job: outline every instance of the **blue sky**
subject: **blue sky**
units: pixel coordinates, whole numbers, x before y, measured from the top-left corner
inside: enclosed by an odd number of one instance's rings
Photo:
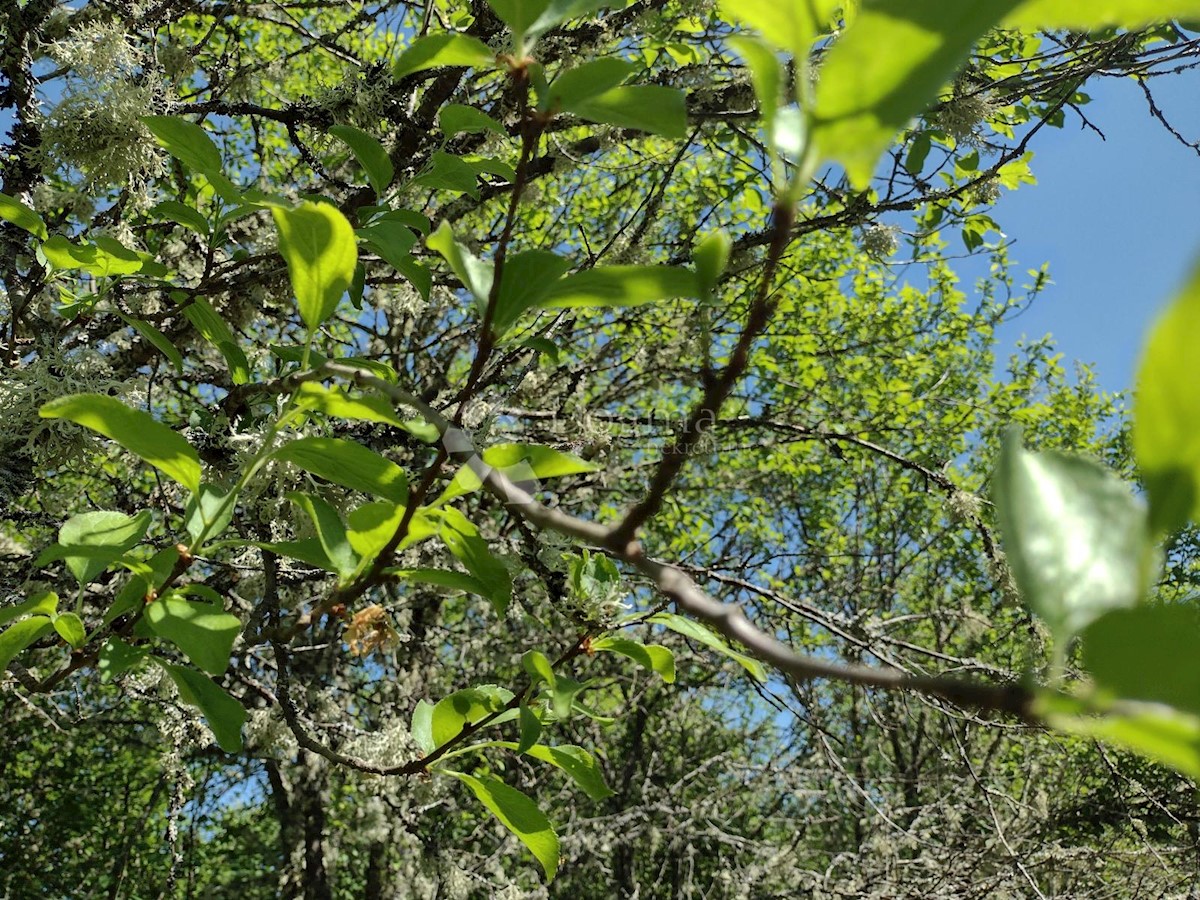
[[[1070,114],[1063,130],[1045,129],[1033,139],[1033,170],[1040,183],[1006,194],[996,205],[994,217],[1009,237],[1018,273],[1049,261],[1052,283],[1028,311],[1000,331],[1001,347],[1008,349],[1023,335],[1033,338],[1052,332],[1065,359],[1095,363],[1101,386],[1114,391],[1131,387],[1140,343],[1155,315],[1184,280],[1194,261],[1200,258],[1200,155],[1176,141],[1149,113],[1142,90],[1128,78],[1095,79],[1083,89],[1094,99],[1083,111],[1107,138],[1080,127],[1079,118]],[[1163,77],[1150,82],[1157,102],[1174,126],[1189,140],[1200,140],[1200,71]]]

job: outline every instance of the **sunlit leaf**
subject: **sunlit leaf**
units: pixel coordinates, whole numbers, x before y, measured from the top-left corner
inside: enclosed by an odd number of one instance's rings
[[[132,409],[114,398],[97,394],[75,394],[53,400],[41,407],[39,414],[44,418],[65,418],[110,438],[194,493],[199,490],[201,466],[198,454],[182,436],[143,412]]]

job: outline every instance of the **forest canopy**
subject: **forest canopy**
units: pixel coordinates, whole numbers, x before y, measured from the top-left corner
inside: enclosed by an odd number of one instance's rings
[[[77,2],[15,0],[0,27],[0,897],[746,897],[1185,897],[1197,891],[1200,633],[1194,590],[1200,487],[1200,404],[1192,336],[1200,330],[1200,273],[1146,336],[1134,395],[1104,393],[1088,367],[1066,365],[1047,337],[1002,358],[995,331],[1037,301],[1051,270],[1014,264],[995,201],[1036,181],[1038,143],[1052,128],[1093,127],[1087,85],[1099,77],[1136,80],[1157,123],[1189,142],[1154,100],[1154,82],[1198,65],[1197,0],[861,0],[541,0]]]

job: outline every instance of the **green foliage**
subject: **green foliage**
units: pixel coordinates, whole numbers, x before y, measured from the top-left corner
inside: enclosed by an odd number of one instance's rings
[[[0,701],[0,790],[15,811],[0,827],[0,894],[63,897],[76,887],[116,896],[465,896],[580,896],[1098,896],[1178,893],[1196,844],[1185,776],[1200,776],[1194,592],[1199,439],[1187,338],[1197,330],[1195,278],[1149,336],[1130,433],[1087,369],[1069,375],[1048,340],[1023,344],[1006,366],[995,362],[995,331],[1037,296],[1048,270],[1019,285],[993,201],[1033,180],[1027,137],[1087,102],[1082,83],[1097,72],[1148,78],[1196,52],[1188,31],[1150,21],[1199,13],[1193,4],[1012,2],[609,4],[592,0],[448,0],[428,7],[282,4],[278,17],[193,3],[154,12],[22,8],[23,49],[0,60],[16,125],[0,162],[0,301],[6,314],[0,395],[0,669],[12,677]],[[973,290],[960,285],[951,263],[964,247],[991,268]],[[494,850],[507,831],[539,862]],[[115,813],[97,790],[105,779],[128,799]],[[90,126],[94,148],[68,137]]]

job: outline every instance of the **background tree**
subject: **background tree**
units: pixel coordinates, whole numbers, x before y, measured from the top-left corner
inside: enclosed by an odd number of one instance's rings
[[[9,139],[0,165],[4,376],[0,381],[4,687],[0,890],[11,896],[838,896],[842,897],[1181,896],[1196,889],[1195,797],[1186,778],[1118,750],[1044,729],[1085,727],[1036,705],[1026,672],[1059,686],[1081,663],[1043,605],[1044,626],[1022,604],[996,534],[988,484],[1004,427],[1019,422],[1030,446],[1086,451],[1128,476],[1134,464],[1119,402],[1039,341],[998,366],[994,329],[1035,299],[1046,273],[1019,284],[989,205],[1026,182],[1039,132],[1081,114],[1086,81],[1101,71],[1148,79],[1191,64],[1197,41],[1179,24],[1146,26],[1154,14],[1200,14],[1183,2],[1100,21],[1043,0],[961,15],[946,4],[712,4],[647,0],[625,3],[116,4],[94,0],[78,10],[29,0],[0,25]],[[905,89],[860,101],[876,122],[836,105],[857,45],[870,45]],[[889,15],[961,52],[929,59],[934,84],[917,85],[919,40],[871,42]],[[964,290],[951,265],[964,248],[990,259],[992,277]],[[1160,595],[1184,597],[1192,554],[1180,539]],[[745,610],[754,632],[718,615],[703,625],[705,597]],[[1194,775],[1185,751],[1123,740]],[[808,655],[774,670],[768,637]]]

